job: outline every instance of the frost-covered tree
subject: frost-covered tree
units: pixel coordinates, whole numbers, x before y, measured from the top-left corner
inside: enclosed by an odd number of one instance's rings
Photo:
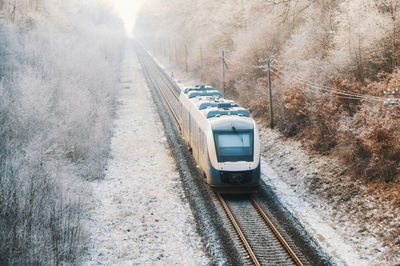
[[[226,76],[228,96],[234,97],[257,114],[269,119],[267,111],[269,104],[266,95],[266,75],[259,68],[260,58],[272,58],[276,60],[273,66],[273,89],[277,127],[286,135],[300,135],[315,149],[323,153],[327,153],[338,145],[345,146],[341,126],[356,117],[368,116],[367,111],[360,114],[361,110],[372,110],[368,121],[373,121],[374,114],[382,113],[381,105],[368,101],[364,102],[353,98],[335,96],[332,91],[361,95],[365,94],[379,96],[383,95],[382,87],[370,82],[380,80],[383,84],[396,77],[395,73],[400,61],[400,2],[396,0],[287,0],[283,1],[267,0],[245,1],[235,0],[213,1],[209,0],[195,1],[171,0],[165,3],[159,0],[149,0],[140,14],[136,28],[136,36],[157,55],[166,55],[165,43],[171,42],[176,49],[172,51],[178,60],[178,64],[183,70],[185,44],[188,50],[190,70],[198,72],[200,64],[199,49],[203,51],[203,81],[220,88],[221,80],[221,50],[225,51],[226,60],[230,69]],[[348,136],[364,141],[368,140],[348,128]],[[378,144],[367,147],[378,147],[385,142],[376,140]],[[371,150],[371,154],[377,153]]]
[[[380,10],[376,2],[372,1],[354,0],[349,0],[341,3],[339,13],[336,17],[337,25],[337,30],[334,38],[335,48],[332,54],[332,62],[341,70],[350,70],[357,79],[362,80],[373,75],[377,71],[373,68],[369,68],[375,63],[379,62],[373,62],[375,54],[381,54],[380,48],[382,48],[380,44],[388,35],[391,23],[390,18],[387,13]]]
[[[85,243],[81,219],[86,208],[84,199],[88,192],[85,188],[84,179],[101,178],[107,156],[112,118],[112,108],[118,76],[123,38],[123,27],[121,23],[104,3],[93,1],[82,3],[78,1],[7,1],[2,1],[0,27],[0,264],[38,265],[49,264],[77,264]]]

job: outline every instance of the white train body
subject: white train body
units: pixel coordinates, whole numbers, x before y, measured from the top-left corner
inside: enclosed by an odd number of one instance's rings
[[[179,122],[184,139],[188,145],[192,150],[193,156],[205,177],[209,185],[215,187],[254,187],[258,186],[260,177],[260,143],[258,131],[254,120],[250,118],[248,111],[229,100],[223,99],[220,93],[209,87],[197,85],[195,88],[188,88],[181,92],[179,100],[181,104],[181,112],[179,115]]]

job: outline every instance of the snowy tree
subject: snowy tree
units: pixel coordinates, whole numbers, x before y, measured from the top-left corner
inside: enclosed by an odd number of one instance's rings
[[[335,45],[335,50],[332,54],[332,62],[336,65],[338,69],[349,69],[358,80],[363,80],[368,77],[370,77],[375,73],[375,69],[371,67],[374,62],[372,61],[375,54],[382,54],[379,43],[383,41],[386,37],[391,23],[390,18],[380,10],[375,2],[371,1],[348,0],[343,2],[340,6],[340,12],[336,19],[338,25],[338,29],[334,39]]]
[[[109,144],[115,86],[118,76],[123,38],[123,28],[121,22],[110,12],[108,7],[93,1],[82,4],[77,1],[15,1],[2,1],[0,28],[0,214],[0,261],[9,264],[79,264],[80,253],[84,247],[84,234],[80,222],[85,207],[82,200],[88,192],[84,190],[83,179],[96,179],[102,177]]]

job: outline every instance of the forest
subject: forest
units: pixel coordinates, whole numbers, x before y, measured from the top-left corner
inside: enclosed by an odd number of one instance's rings
[[[226,97],[235,99],[251,110],[254,116],[269,123],[270,119],[266,59],[271,60],[272,98],[274,125],[285,137],[299,139],[306,148],[318,154],[339,157],[354,178],[363,182],[399,182],[400,123],[399,97],[400,71],[398,67],[400,59],[400,2],[396,0],[258,0],[254,1],[234,0],[213,1],[151,0],[145,3],[138,17],[134,34],[152,53],[169,57],[185,72],[187,54],[188,70],[197,74],[205,82],[222,90],[222,64],[221,53],[224,52],[226,72]]]
[[[146,0],[143,4],[137,18],[134,35],[155,56],[163,56],[176,64],[181,70],[195,73],[204,82],[222,90],[222,64],[226,70],[226,97],[234,99],[251,111],[253,116],[268,126],[271,120],[269,109],[272,104],[274,126],[284,137],[299,140],[306,149],[315,154],[339,158],[353,180],[364,184],[379,183],[394,187],[399,185],[400,165],[400,68],[400,2],[396,0],[192,0]],[[21,265],[78,264],[88,244],[83,220],[87,214],[90,193],[88,182],[103,178],[109,152],[116,95],[125,39],[124,24],[114,13],[108,0],[63,1],[49,0],[0,0],[0,264]],[[270,60],[272,103],[269,96],[266,60]],[[388,241],[398,246],[397,230]],[[399,197],[391,199],[400,208]]]
[[[111,137],[112,111],[125,35],[122,23],[111,11],[105,1],[0,0],[0,265],[45,265],[78,264],[86,242],[85,229],[81,222],[86,213],[88,189],[86,183],[90,180],[101,179],[103,175]]]

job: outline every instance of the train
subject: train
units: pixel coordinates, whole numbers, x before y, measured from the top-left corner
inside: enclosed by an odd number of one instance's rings
[[[183,138],[191,151],[203,177],[210,186],[216,188],[227,188],[254,189],[258,187],[260,182],[260,140],[258,130],[255,122],[250,116],[249,111],[235,103],[234,101],[223,98],[221,93],[210,86],[202,85],[196,85],[193,87],[183,89],[179,96],[180,107],[179,124]]]

